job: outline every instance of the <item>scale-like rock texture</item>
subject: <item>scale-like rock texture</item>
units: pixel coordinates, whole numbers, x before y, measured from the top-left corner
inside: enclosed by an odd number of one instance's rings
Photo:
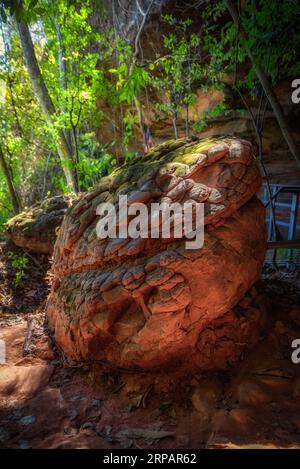
[[[57,235],[57,231],[61,224],[64,216],[71,202],[71,198],[64,196],[57,196],[46,200],[31,207],[9,220],[7,224],[7,232],[10,238],[16,246],[26,249],[30,251],[39,253],[52,254]]]
[[[151,369],[160,368],[211,369],[222,368],[237,360],[247,347],[255,343],[260,333],[262,317],[254,284],[259,277],[266,249],[266,237],[263,205],[254,197],[262,182],[249,142],[232,138],[222,138],[213,140],[190,139],[167,142],[102,179],[99,185],[84,195],[69,209],[61,227],[55,247],[52,273],[54,278],[47,306],[49,322],[55,332],[56,340],[68,357],[77,360],[103,360],[120,367]],[[196,200],[205,204],[205,237],[203,249],[186,250],[185,239],[98,239],[95,226],[99,220],[95,210],[101,202],[118,203],[119,194],[127,194],[130,201],[147,203],[165,201],[179,201]]]

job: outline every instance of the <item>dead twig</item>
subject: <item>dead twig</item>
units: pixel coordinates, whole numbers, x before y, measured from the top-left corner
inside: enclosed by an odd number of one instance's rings
[[[148,386],[148,387],[146,391],[143,396],[142,401],[142,407],[145,408],[147,407],[147,399],[150,393],[153,389],[153,387],[154,387],[152,383]]]

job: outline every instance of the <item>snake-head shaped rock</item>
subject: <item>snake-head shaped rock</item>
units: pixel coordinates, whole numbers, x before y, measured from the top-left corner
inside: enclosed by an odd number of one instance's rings
[[[212,140],[184,139],[164,143],[145,155],[135,159],[101,180],[98,186],[81,196],[75,204],[69,208],[59,232],[55,247],[52,271],[53,283],[47,305],[48,317],[58,343],[69,357],[76,360],[102,360],[120,367],[149,369],[165,367],[179,367],[189,369],[211,369],[223,367],[237,359],[247,346],[255,342],[259,334],[261,316],[252,286],[259,277],[266,249],[266,237],[263,205],[254,197],[261,184],[261,178],[250,144],[246,141],[233,138],[221,138]],[[185,238],[114,238],[98,239],[96,228],[99,221],[96,211],[100,203],[109,202],[117,206],[120,194],[128,196],[128,204],[134,203],[173,202],[195,201],[204,203],[205,221],[204,245],[201,249],[187,250]]]
[[[68,207],[72,204],[72,200],[71,196],[56,196],[44,200],[26,209],[19,214],[10,219],[7,223],[7,233],[13,243],[17,246],[30,251],[38,253],[42,253],[52,255],[57,231],[61,224]]]

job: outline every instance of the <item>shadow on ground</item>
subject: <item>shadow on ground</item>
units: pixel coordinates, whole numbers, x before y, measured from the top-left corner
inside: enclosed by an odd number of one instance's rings
[[[238,367],[217,374],[203,375],[198,374],[184,378],[171,374],[164,373],[153,375],[114,370],[99,364],[68,363],[47,334],[43,306],[47,290],[45,276],[46,270],[37,269],[36,277],[30,267],[30,276],[25,277],[22,292],[11,292],[9,266],[2,246],[1,265],[1,295],[6,297],[0,315],[0,337],[7,344],[7,363],[0,366],[0,448],[165,448],[300,447],[300,366],[291,362],[291,341],[300,337],[300,311],[299,272],[292,275],[273,274],[262,281],[268,304],[267,325],[256,348],[243,357]],[[33,288],[36,293],[34,298],[28,294]],[[28,339],[28,324],[32,329]],[[24,352],[24,342],[27,346]]]

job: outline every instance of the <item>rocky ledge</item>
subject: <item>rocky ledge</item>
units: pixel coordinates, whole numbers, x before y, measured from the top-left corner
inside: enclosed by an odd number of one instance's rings
[[[64,216],[71,203],[71,198],[66,196],[57,196],[45,200],[25,210],[21,213],[9,220],[7,224],[7,233],[12,242],[17,246],[30,251],[38,253],[52,254],[58,230],[62,222]]]

